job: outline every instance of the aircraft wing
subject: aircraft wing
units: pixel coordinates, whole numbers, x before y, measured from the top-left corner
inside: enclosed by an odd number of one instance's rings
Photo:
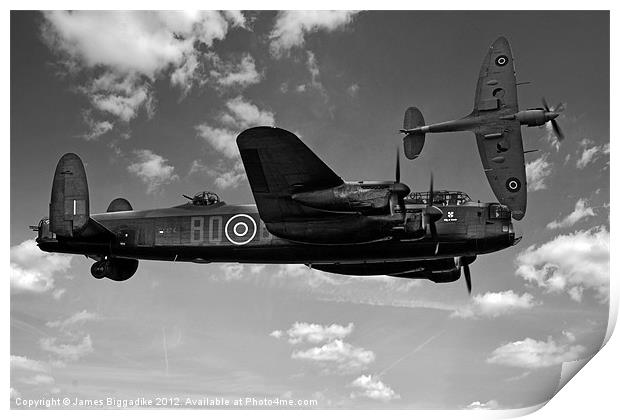
[[[501,36],[493,43],[484,59],[479,76],[475,96],[474,113],[483,118],[486,113],[495,116],[489,122],[482,124],[474,130],[482,163],[490,185],[499,202],[509,207],[513,213],[513,217],[518,220],[524,217],[527,201],[527,190],[522,138],[519,122],[514,120],[501,120],[496,116],[508,115],[518,112],[518,105],[515,72],[511,50],[507,40]]]
[[[344,181],[336,174],[319,158],[294,134],[283,129],[272,127],[255,127],[244,131],[237,137],[237,143],[250,185],[262,220],[269,223],[299,219],[334,217],[334,213],[326,213],[303,206],[291,199],[292,193],[324,189],[341,185]]]
[[[475,99],[474,110],[479,112],[503,110],[501,111],[508,111],[513,113],[518,111],[518,105],[516,83],[515,71],[512,53],[508,41],[503,37],[499,37],[491,46],[483,61],[479,75],[476,91]]]

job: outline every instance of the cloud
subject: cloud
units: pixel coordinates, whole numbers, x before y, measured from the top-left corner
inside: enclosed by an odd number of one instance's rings
[[[274,330],[268,335],[274,338],[279,339],[283,336],[283,331],[279,330]]]
[[[595,144],[592,140],[585,138],[580,142],[581,148],[581,155],[578,159],[575,166],[579,169],[583,169],[591,163],[593,163],[597,160],[604,155],[610,155],[610,144],[608,143],[600,145],[593,145]]]
[[[194,161],[190,170],[190,174],[198,172],[206,173],[215,178],[214,183],[220,188],[234,188],[247,177],[241,161],[236,143],[236,136],[242,131],[253,126],[273,126],[275,122],[273,112],[261,109],[241,96],[227,100],[226,105],[226,110],[217,116],[215,125],[205,122],[195,126],[197,136],[202,139],[215,150],[232,162],[220,161],[212,167],[208,167],[198,160]]]
[[[23,378],[22,377],[21,382],[28,385],[35,385],[33,386],[42,385],[50,385],[55,383],[55,379],[52,377],[48,375],[41,374],[37,374],[32,377],[27,378]]]
[[[90,112],[84,112],[84,121],[87,125],[89,129],[87,133],[83,134],[81,137],[88,141],[96,140],[113,129],[115,125],[109,121],[105,120],[101,121],[97,121],[92,118]]]
[[[354,392],[351,394],[351,398],[355,398],[361,396],[375,400],[378,400],[384,402],[388,402],[395,399],[399,399],[401,397],[392,389],[383,383],[379,378],[372,375],[361,375],[350,384],[351,387],[360,388],[362,392]]]
[[[11,270],[10,277],[11,290],[15,292],[33,292],[40,293],[54,290],[55,286],[55,281],[54,276],[58,274],[65,273],[70,267],[72,256],[57,254],[43,252],[38,248],[34,239],[28,239],[18,245],[11,247],[10,254],[10,266]]]
[[[354,324],[350,323],[346,326],[340,325],[335,323],[330,325],[311,324],[303,322],[295,322],[287,331],[288,339],[289,343],[293,344],[306,343],[316,344],[345,338],[353,332]]]
[[[552,337],[548,337],[547,341],[539,341],[529,338],[523,340],[505,344],[495,349],[487,359],[487,363],[531,369],[543,368],[558,365],[564,362],[572,361],[576,360],[582,356],[585,350],[585,346],[579,345],[557,344]]]
[[[499,407],[499,403],[495,400],[490,400],[485,403],[479,401],[475,401],[470,404],[465,408],[473,410],[490,409],[498,409]]]
[[[538,246],[534,244],[517,255],[516,262],[518,266],[516,274],[551,293],[567,292],[574,301],[581,301],[584,289],[592,289],[600,302],[607,302],[609,295],[609,283],[610,279],[609,266],[609,233],[603,225],[586,231],[578,231],[564,235],[560,235],[550,241]]]
[[[143,149],[134,152],[137,161],[130,164],[127,168],[129,172],[135,175],[143,181],[147,186],[147,193],[152,193],[158,191],[161,187],[179,179],[178,175],[174,174],[174,167],[167,164],[167,160],[149,150]]]
[[[95,320],[99,318],[97,314],[89,312],[87,310],[83,310],[76,313],[63,320],[51,321],[46,323],[46,326],[53,328],[57,328],[61,330],[65,330],[83,324],[87,321]]]
[[[291,357],[296,360],[301,360],[314,363],[321,367],[325,373],[334,373],[347,374],[364,370],[375,360],[375,356],[373,352],[362,348],[354,346],[339,339],[327,343],[320,347],[313,347],[306,350],[300,350],[294,351]]]
[[[85,335],[81,340],[81,341],[65,343],[57,343],[58,339],[55,337],[48,337],[40,340],[40,345],[43,350],[61,358],[61,359],[66,360],[76,361],[84,356],[93,352],[92,340],[91,340],[90,335]]]
[[[353,98],[355,98],[358,94],[360,88],[358,84],[356,83],[354,83],[347,88],[347,93]]]
[[[199,160],[194,160],[190,168],[188,175],[198,174],[206,174],[214,178],[214,182],[217,187],[222,189],[233,188],[237,187],[241,182],[247,179],[247,177],[243,166],[240,160],[236,160],[233,164],[232,168],[228,166],[221,160],[217,162],[214,167],[210,167]]]
[[[352,11],[280,11],[277,16],[273,29],[270,34],[270,49],[273,55],[277,57],[295,47],[300,47],[304,45],[306,35],[310,33],[321,31],[331,32],[342,28],[351,22],[353,18],[358,12]]]
[[[235,140],[238,134],[245,129],[254,126],[274,126],[274,115],[272,112],[259,109],[257,106],[246,100],[241,95],[227,101],[226,104],[227,111],[219,115],[218,119],[220,126],[217,127],[204,123],[195,126],[198,136],[206,141],[209,145],[229,159],[239,159],[239,154]]]
[[[588,203],[586,199],[581,198],[576,202],[574,211],[561,220],[555,220],[547,224],[547,229],[556,229],[570,227],[574,225],[581,220],[587,218],[591,216],[596,216],[592,208],[587,206]]]
[[[260,82],[262,75],[257,71],[254,59],[250,54],[245,53],[238,64],[228,63],[223,63],[216,55],[214,69],[210,71],[210,75],[220,87],[238,87],[243,88]]]
[[[86,95],[94,109],[127,123],[136,117],[142,108],[149,116],[153,115],[155,102],[152,84],[157,80],[169,80],[171,85],[179,87],[184,95],[197,83],[203,84],[207,77],[203,62],[211,60],[215,53],[208,51],[215,40],[223,40],[231,27],[245,27],[245,18],[241,12],[198,11],[194,12],[168,11],[45,11],[41,32],[46,45],[57,55],[59,63],[75,81],[95,78],[94,83],[83,83],[78,91]]]
[[[17,369],[26,371],[44,373],[49,372],[49,368],[47,364],[41,361],[33,360],[23,356],[10,355],[10,365],[11,369]]]
[[[526,174],[528,191],[536,191],[546,189],[545,179],[552,173],[552,164],[547,159],[549,154],[544,154],[539,158],[526,164]]]
[[[489,317],[494,318],[503,315],[515,312],[516,311],[529,309],[538,304],[534,299],[532,295],[528,293],[521,295],[515,293],[511,290],[498,292],[488,292],[483,295],[475,295],[470,303],[463,308],[456,309],[451,316],[462,318],[470,318]]]

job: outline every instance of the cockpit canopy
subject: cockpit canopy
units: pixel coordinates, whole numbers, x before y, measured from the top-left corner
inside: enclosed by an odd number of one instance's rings
[[[186,195],[182,195],[191,201],[193,205],[202,206],[208,206],[216,204],[220,202],[220,199],[218,195],[212,192],[208,191],[197,192],[192,198]]]
[[[433,205],[450,206],[460,206],[472,201],[471,199],[466,193],[458,191],[439,190],[434,192]],[[412,204],[422,204],[427,205],[429,200],[429,191],[423,192],[413,192],[405,198],[405,202]]]

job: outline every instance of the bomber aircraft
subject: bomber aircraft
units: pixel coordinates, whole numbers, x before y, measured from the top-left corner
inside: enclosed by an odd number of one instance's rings
[[[419,108],[411,107],[406,110],[403,127],[400,131],[406,135],[403,140],[405,153],[408,159],[415,159],[422,152],[426,133],[465,131],[475,132],[479,153],[490,186],[499,202],[509,207],[513,218],[520,220],[524,217],[527,203],[527,191],[524,158],[524,153],[520,125],[543,126],[549,121],[558,140],[563,140],[563,135],[556,120],[562,110],[561,104],[552,109],[543,97],[542,101],[543,107],[518,111],[517,86],[516,78],[511,48],[505,37],[499,37],[491,46],[483,61],[478,78],[473,111],[461,119],[426,125]]]
[[[184,204],[169,208],[135,211],[125,198],[117,198],[111,202],[105,213],[91,214],[87,181],[83,163],[75,153],[64,154],[58,163],[53,179],[49,216],[32,228],[38,231],[37,243],[42,251],[85,255],[95,260],[90,273],[95,277],[123,281],[135,275],[139,259],[199,263],[217,262],[303,264],[317,270],[348,275],[386,275],[404,278],[424,278],[439,283],[457,281],[464,270],[467,287],[471,293],[471,278],[469,266],[479,254],[491,253],[514,245],[520,238],[515,237],[509,208],[498,203],[482,203],[473,201],[464,193],[456,191],[434,191],[432,177],[429,191],[414,193],[400,179],[400,163],[397,155],[395,181],[344,181],[291,132],[276,127],[255,127],[243,131],[237,138],[237,143],[256,204],[228,205],[212,192],[198,193]]]

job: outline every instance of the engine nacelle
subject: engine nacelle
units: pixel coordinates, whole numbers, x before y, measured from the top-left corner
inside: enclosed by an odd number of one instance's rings
[[[534,126],[540,126],[545,124],[550,119],[548,119],[545,111],[541,109],[532,109],[530,110],[520,111],[515,114],[515,118],[519,121],[521,125]]]
[[[93,264],[91,268],[91,274],[98,279],[105,277],[115,281],[123,281],[127,280],[133,276],[137,270],[139,263],[139,261],[135,259],[115,258],[107,258],[109,259],[104,259]]]
[[[409,187],[404,184],[397,182],[361,182],[347,182],[333,188],[296,193],[292,195],[292,199],[301,204],[315,209],[338,212],[359,212],[363,214],[383,214],[390,213],[391,197],[396,196],[405,197],[410,191]]]

